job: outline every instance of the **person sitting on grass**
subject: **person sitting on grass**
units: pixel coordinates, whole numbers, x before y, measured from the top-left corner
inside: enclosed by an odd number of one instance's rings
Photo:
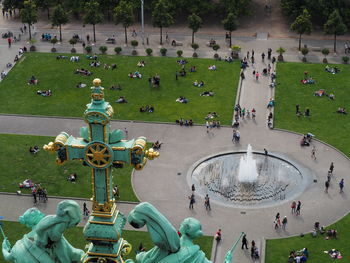
[[[323,97],[321,96],[326,95],[327,97],[327,95],[324,89],[320,89],[320,90],[314,92],[314,96],[316,96]]]
[[[344,107],[339,107],[336,112],[342,114],[347,114],[347,112],[346,112]]]
[[[117,68],[117,64],[112,64],[111,67],[112,71],[113,70]]]
[[[93,62],[89,63],[89,66],[94,67],[99,67],[100,66],[100,62],[98,61],[91,61]]]
[[[328,99],[334,100],[335,99],[335,95],[332,93],[330,93],[328,97],[330,98]]]
[[[43,91],[39,90],[38,89],[37,94],[45,97],[50,96],[52,96],[52,91],[51,90]]]
[[[198,85],[199,89],[200,88],[204,86],[204,81],[201,80]]]
[[[33,146],[35,147],[30,147],[29,150],[30,153],[33,154],[37,154],[39,151],[39,147],[37,146]]]
[[[120,96],[116,101],[116,103],[127,103],[127,102],[124,96]]]
[[[193,83],[193,85],[197,87],[198,85],[199,84],[197,80],[196,79]]]
[[[336,74],[340,72],[340,68],[339,70],[337,66],[333,67],[335,68],[329,67],[328,64],[325,68],[325,72],[326,71],[332,74]]]
[[[275,104],[274,99],[271,98],[268,103],[267,106],[267,108],[271,108],[274,107]]]
[[[230,55],[229,57],[225,57],[224,61],[225,59],[225,62],[229,62],[229,63],[233,62],[233,59]]]
[[[143,61],[139,61],[137,64],[138,67],[145,67],[145,64],[147,64]]]
[[[311,77],[306,79],[301,80],[301,83],[304,84],[315,84],[315,80]]]
[[[111,89],[109,90],[117,90],[121,91],[122,89],[121,85],[119,84],[115,85],[117,86],[113,85],[109,88]]]
[[[59,55],[56,57],[56,60],[64,59],[68,59],[68,57],[67,56]]]
[[[200,96],[214,96],[214,92],[210,91],[205,91],[201,93]]]
[[[29,85],[37,85],[38,84],[38,80],[33,74],[28,82]]]
[[[210,70],[215,71],[217,69],[216,65],[211,65],[207,68]]]
[[[93,74],[93,73],[83,68],[79,69],[76,69],[75,74],[80,74],[85,76],[89,76]]]
[[[185,70],[183,68],[180,72],[180,76],[182,77],[186,77],[187,74]]]
[[[82,88],[86,87],[86,84],[85,84],[81,82],[79,82],[76,86],[76,88]]]
[[[190,72],[196,72],[197,71],[196,66],[191,66],[190,68]]]
[[[79,62],[79,56],[71,56],[70,61],[71,62]]]
[[[73,183],[75,183],[77,179],[77,174],[75,173],[71,174],[67,177],[67,180]]]
[[[186,97],[181,96],[175,100],[177,101],[175,102],[186,103],[184,104],[188,103],[188,99],[184,98]]]
[[[301,140],[300,142],[300,146],[310,146],[310,144],[307,139],[305,135],[304,135]]]

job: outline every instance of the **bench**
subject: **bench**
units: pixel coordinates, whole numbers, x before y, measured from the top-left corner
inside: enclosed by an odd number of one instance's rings
[[[173,40],[172,39],[171,45],[174,46],[183,46],[183,43],[179,41]]]

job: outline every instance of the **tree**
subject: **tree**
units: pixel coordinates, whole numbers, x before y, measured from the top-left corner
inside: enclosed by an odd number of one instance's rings
[[[36,0],[34,1],[37,7],[48,11],[47,12],[48,19],[50,19],[50,7],[52,6],[53,2],[52,0]]]
[[[95,1],[90,1],[85,4],[85,10],[86,12],[83,18],[85,24],[89,24],[93,25],[93,30],[94,42],[96,42],[95,25],[102,22],[103,16],[99,8],[99,3]]]
[[[26,23],[28,24],[29,36],[30,41],[31,39],[31,26],[36,23],[38,18],[36,5],[33,3],[29,1],[25,1],[23,7],[23,9],[21,9],[20,14],[22,23]]]
[[[229,31],[229,40],[230,48],[232,45],[232,31],[236,30],[238,25],[237,16],[232,12],[230,12],[227,16],[222,22],[225,30]]]
[[[324,25],[324,30],[326,34],[333,34],[334,36],[334,52],[336,52],[336,39],[337,35],[343,35],[347,31],[347,27],[346,26],[343,22],[338,10],[334,10],[334,12],[329,16],[328,20]]]
[[[62,42],[62,33],[61,26],[62,24],[66,24],[69,20],[67,12],[63,9],[63,7],[59,4],[54,8],[51,20],[53,26],[58,26],[59,28],[60,38],[60,42]]]
[[[192,28],[192,45],[194,42],[194,36],[195,32],[197,32],[200,27],[201,29],[202,22],[202,18],[197,15],[193,13],[192,15],[188,16],[188,26],[191,30]]]
[[[305,33],[310,34],[312,29],[311,17],[309,13],[306,9],[304,9],[302,14],[298,16],[292,24],[291,26],[291,30],[296,31],[299,35],[299,52],[301,49],[301,35]]]
[[[153,26],[161,28],[160,29],[160,45],[162,45],[162,31],[163,27],[168,27],[172,24],[174,23],[172,15],[169,13],[169,9],[168,2],[165,0],[159,0],[154,9],[152,13],[152,20]]]
[[[124,28],[125,38],[125,44],[127,44],[127,28],[133,24],[134,23],[133,8],[132,4],[125,0],[122,0],[119,4],[114,10],[114,19],[116,24],[117,24],[121,23],[122,24]]]

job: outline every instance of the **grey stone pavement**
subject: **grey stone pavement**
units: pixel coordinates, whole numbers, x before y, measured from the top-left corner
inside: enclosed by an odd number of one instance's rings
[[[228,127],[212,130],[208,134],[204,126],[195,126],[190,128],[177,126],[171,124],[112,121],[112,128],[128,128],[129,137],[145,136],[151,141],[159,140],[163,142],[160,158],[148,163],[144,170],[135,172],[132,180],[135,191],[140,200],[153,203],[177,228],[184,218],[191,216],[198,218],[202,223],[204,234],[213,235],[219,227],[223,232],[223,241],[219,247],[216,262],[223,262],[225,254],[242,231],[246,232],[250,242],[253,238],[264,253],[264,239],[286,237],[311,230],[315,221],[319,221],[323,225],[327,225],[339,219],[350,210],[350,205],[348,193],[339,194],[337,181],[345,177],[345,183],[350,181],[349,175],[350,163],[346,157],[330,146],[318,141],[313,142],[317,150],[317,161],[311,159],[311,149],[299,147],[300,135],[267,128],[267,116],[269,112],[266,107],[268,101],[275,93],[268,87],[269,79],[261,75],[259,82],[253,78],[251,65],[246,72],[246,79],[242,84],[240,104],[250,110],[253,106],[257,111],[256,121],[249,119],[240,121],[241,142],[231,143],[232,129]],[[311,183],[298,198],[302,203],[301,216],[291,216],[290,211],[290,199],[270,207],[245,209],[228,207],[212,202],[212,212],[206,212],[204,208],[204,198],[198,195],[194,210],[189,210],[187,197],[190,193],[190,186],[187,181],[187,174],[194,163],[201,159],[214,153],[246,149],[249,142],[255,150],[262,151],[265,147],[269,152],[279,154],[299,163],[313,171],[313,177],[317,182]],[[7,133],[56,136],[61,130],[77,136],[79,128],[84,125],[82,119],[66,118],[54,118],[34,116],[0,115],[0,133]],[[242,54],[254,48],[257,62],[255,68],[261,72],[264,66],[259,55],[269,47],[275,50],[281,45],[288,50],[284,56],[286,61],[300,61],[301,57],[296,48],[297,38],[279,38],[260,40],[251,35],[234,37],[234,43],[243,46]],[[32,206],[31,197],[8,195],[0,195],[0,210],[7,220],[15,220],[28,208]],[[201,46],[198,52],[200,57],[213,57],[213,51],[205,47],[205,43],[213,36],[222,47],[219,53],[223,57],[229,53],[222,36],[224,32],[202,30],[204,34],[197,34],[197,41]],[[179,48],[184,49],[184,56],[191,56],[192,51],[189,47],[190,35],[188,31],[169,29],[170,39],[175,38],[184,42],[184,47],[173,48],[168,44],[164,45],[173,57]],[[9,49],[5,40],[0,41],[0,69],[15,56],[19,47],[26,44],[22,37],[22,42],[13,44]],[[98,47],[104,38],[113,34],[118,30],[117,41],[121,42],[120,28],[105,25],[98,28]],[[65,27],[64,38],[69,39],[74,32],[85,36],[92,31],[88,28],[72,24]],[[278,211],[282,216],[287,215],[289,220],[287,230],[274,230],[273,224],[274,216]],[[324,183],[331,160],[335,163],[334,177],[328,194],[324,194]],[[332,47],[332,40],[308,39],[303,42],[313,49],[321,47]],[[10,29],[16,32],[21,24],[17,21],[4,21],[0,16],[0,32]],[[250,262],[250,252],[242,251],[238,246],[233,262]],[[54,213],[57,202],[62,199],[50,199],[47,204],[40,204],[40,208],[46,213]],[[154,50],[159,49],[157,31],[147,27],[151,46]],[[55,32],[47,23],[38,23],[36,30],[38,36],[43,32]],[[323,61],[319,51],[311,51],[308,60],[312,62]],[[38,40],[37,46],[39,51],[48,52],[52,46]],[[119,208],[125,215],[132,209],[133,204],[120,203]],[[70,50],[70,45],[64,43],[57,46],[59,51],[66,52]],[[340,62],[341,55],[332,54],[328,58],[330,62]],[[130,54],[130,47],[123,47],[126,54]],[[143,55],[144,47],[139,47],[139,54]],[[344,42],[338,41],[340,51]],[[78,51],[82,52],[82,47],[77,47]]]

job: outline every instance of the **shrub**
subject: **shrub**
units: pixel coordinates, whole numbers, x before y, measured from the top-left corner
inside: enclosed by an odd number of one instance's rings
[[[106,47],[108,46],[100,46],[99,49],[103,55],[104,54],[106,53],[108,48]]]
[[[232,51],[237,53],[241,51],[241,47],[237,45],[234,45],[231,47]]]
[[[115,47],[114,50],[116,54],[120,54],[122,52],[122,48],[120,47]]]
[[[324,48],[323,50],[322,48],[322,54],[326,57],[330,52],[328,48]]]
[[[58,41],[57,38],[53,38],[49,41],[53,44],[53,48]]]
[[[55,53],[56,51],[57,53],[57,49],[54,47],[52,47],[51,50],[51,52]]]
[[[132,47],[135,49],[138,45],[138,41],[136,40],[132,40],[131,43]]]
[[[191,46],[195,52],[199,47],[200,46],[196,43],[192,43],[194,44],[191,44]]]
[[[178,50],[177,52],[177,56],[180,57],[182,56],[183,52],[182,50]]]
[[[148,48],[145,50],[147,55],[150,56],[152,55],[153,51],[151,48]]]
[[[74,48],[72,48],[71,51],[71,53],[76,53],[76,49]]]
[[[77,43],[77,39],[75,38],[73,38],[69,40],[69,42],[73,47],[74,49],[74,45]]]
[[[287,50],[281,47],[279,47],[276,51],[279,55],[283,55],[283,53],[287,52],[285,51]]]
[[[349,60],[349,57],[348,56],[344,56],[343,55],[342,60],[345,64],[348,64]]]
[[[305,47],[301,49],[301,54],[302,52],[303,56],[305,56],[309,53],[309,49],[306,47]]]
[[[87,46],[86,45],[85,50],[88,54],[92,52],[92,47],[91,46]]]
[[[166,56],[167,50],[166,48],[162,48],[161,47],[160,52],[162,56]]]
[[[212,47],[215,52],[218,52],[216,51],[220,49],[220,47],[218,44],[214,44],[213,47]]]

